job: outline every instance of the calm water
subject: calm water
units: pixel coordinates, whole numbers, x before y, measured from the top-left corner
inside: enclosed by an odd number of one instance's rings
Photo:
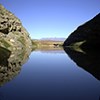
[[[6,83],[2,86],[0,88],[0,100],[100,100],[100,82],[97,78],[81,67],[77,66],[75,62],[73,62],[66,53],[62,50],[54,51],[33,51],[30,56],[28,60],[21,68],[21,72],[10,81]]]

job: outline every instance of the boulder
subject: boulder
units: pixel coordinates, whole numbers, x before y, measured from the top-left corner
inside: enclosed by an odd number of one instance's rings
[[[32,51],[32,47],[31,38],[29,36],[29,34],[26,30],[22,25],[21,21],[13,14],[9,11],[5,9],[1,4],[0,6],[0,47],[2,47],[13,52],[15,52],[17,50],[22,50],[24,49],[28,55],[29,53],[30,55],[31,49]]]
[[[100,13],[97,15],[92,19],[84,24],[80,26],[72,33],[71,33],[64,43],[63,45],[64,47],[69,46],[78,46],[82,48],[83,48],[87,49],[85,48],[89,49],[93,48],[91,49],[100,49],[99,44],[100,46]]]

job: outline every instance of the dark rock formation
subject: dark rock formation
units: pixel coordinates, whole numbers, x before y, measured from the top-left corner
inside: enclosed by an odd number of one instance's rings
[[[99,80],[100,80],[100,14],[98,14],[98,15],[94,17],[94,18],[82,25],[77,28],[66,40],[63,45],[64,47],[64,49],[69,56],[76,64],[84,69],[90,73]]]
[[[0,46],[5,48],[11,51],[15,52],[17,50],[22,50],[22,49],[26,50],[26,51],[29,55],[31,51],[31,47],[32,45],[31,40],[28,33],[24,27],[22,25],[20,20],[10,12],[5,9],[1,4],[0,6]]]
[[[89,48],[87,49],[95,48],[99,48],[100,50],[100,45],[99,47],[100,43],[100,14],[98,14],[98,15],[94,17],[94,18],[82,25],[77,28],[78,29],[74,31],[66,40],[63,45],[64,46],[71,46],[78,45],[82,47],[83,48]],[[77,43],[80,42],[79,44]],[[75,44],[76,43],[78,44]]]
[[[0,47],[0,66],[3,66],[8,64],[8,60],[7,60],[9,57],[11,53],[10,51],[2,47]]]
[[[79,52],[75,50],[68,47],[69,48],[65,47],[64,49],[65,51],[69,56],[77,65],[85,70],[93,75],[96,79],[100,80],[100,52],[99,51],[97,52],[93,51],[95,50],[86,49],[85,51],[85,48],[83,53],[81,52]],[[83,51],[82,49],[81,51]]]

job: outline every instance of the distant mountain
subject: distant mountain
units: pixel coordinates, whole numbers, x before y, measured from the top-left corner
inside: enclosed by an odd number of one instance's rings
[[[65,41],[67,39],[65,38],[42,38],[39,40],[43,40],[56,41]]]

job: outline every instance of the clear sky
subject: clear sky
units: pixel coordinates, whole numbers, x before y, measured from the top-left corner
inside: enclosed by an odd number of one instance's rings
[[[53,37],[62,37],[67,38],[68,35],[72,32],[80,25],[89,20],[99,13],[100,13],[100,0],[0,0],[0,3],[4,6],[10,11],[16,15],[22,22],[23,25],[27,30],[32,38],[36,38]]]

